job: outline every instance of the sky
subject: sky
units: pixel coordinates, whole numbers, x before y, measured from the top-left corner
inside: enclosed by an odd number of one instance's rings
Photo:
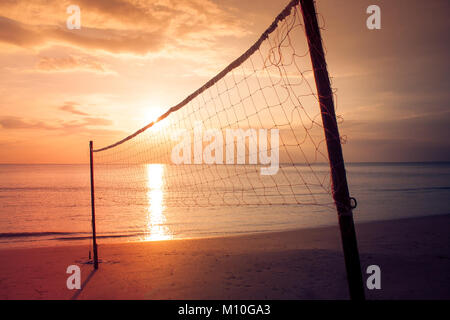
[[[88,160],[88,141],[92,139],[97,146],[104,146],[124,137],[140,128],[200,87],[253,44],[289,1],[285,0],[148,0],[16,0],[1,0],[0,5],[0,163],[82,163]],[[447,15],[450,5],[449,1],[384,0],[317,0],[327,61],[333,87],[337,90],[337,112],[344,120],[339,128],[346,141],[343,147],[346,161],[450,161],[449,65],[448,61],[450,20]],[[376,3],[381,9],[381,30],[369,30],[366,26],[366,7]],[[66,28],[67,6],[77,4],[81,11],[81,30]]]

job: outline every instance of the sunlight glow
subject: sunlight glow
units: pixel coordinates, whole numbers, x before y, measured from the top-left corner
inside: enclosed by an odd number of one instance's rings
[[[147,123],[153,122],[157,120],[157,119],[161,114],[159,108],[152,108],[148,107],[144,112],[143,120]]]
[[[147,194],[148,202],[148,214],[147,221],[148,233],[145,237],[144,240],[148,241],[169,240],[173,238],[169,228],[165,225],[166,219],[164,212],[165,207],[164,204],[164,197],[162,188],[164,183],[163,178],[164,172],[164,168],[162,164],[149,164],[147,167],[147,184],[148,190]]]
[[[148,107],[143,110],[142,115],[140,120],[143,121],[142,126],[146,125],[157,120],[165,111],[168,111],[162,108],[158,107]],[[158,130],[163,127],[166,127],[168,121],[160,121],[162,122],[158,122],[154,125],[153,130]]]

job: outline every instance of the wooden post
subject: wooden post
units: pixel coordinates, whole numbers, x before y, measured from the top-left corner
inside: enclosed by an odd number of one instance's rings
[[[340,229],[347,275],[350,294],[350,298],[354,300],[364,300],[364,289],[352,211],[340,138],[336,119],[332,92],[324,54],[320,32],[318,25],[314,1],[312,0],[300,0],[302,11],[305,30],[307,37],[317,90],[329,159],[332,178],[333,198],[337,208]]]
[[[90,174],[91,196],[91,201],[92,223],[92,238],[93,242],[94,264],[94,268],[98,270],[98,256],[96,238],[95,214],[95,205],[94,188],[94,184],[93,163],[93,141],[90,141],[89,145],[90,151]]]

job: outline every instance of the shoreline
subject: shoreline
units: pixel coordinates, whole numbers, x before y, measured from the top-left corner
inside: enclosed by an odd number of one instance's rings
[[[129,242],[99,244],[100,268],[94,273],[92,265],[86,264],[89,246],[72,245],[48,247],[0,249],[0,299],[233,299],[348,299],[348,293],[339,230],[337,226],[325,227],[191,239],[178,239],[161,241]],[[450,299],[450,214],[357,223],[356,228],[364,278],[366,267],[371,264],[379,264],[382,274],[382,290],[365,291],[368,299]],[[80,265],[83,286],[81,290],[67,290],[66,285],[66,267],[72,264]]]
[[[226,234],[206,236],[200,236],[176,238],[165,240],[143,240],[117,241],[117,242],[109,240],[101,245],[133,244],[153,242],[178,241],[191,240],[217,239],[220,238],[229,238],[244,237],[256,235],[269,235],[290,232],[300,232],[304,230],[308,230],[332,228],[338,226],[337,215],[335,223],[323,224],[311,227],[294,227],[281,230],[277,230],[246,232],[237,233],[233,232]],[[4,250],[31,250],[43,248],[77,247],[86,247],[89,245],[79,244],[74,244],[68,243],[73,240],[67,240],[67,244],[60,240],[51,240],[55,241],[55,245],[50,245],[18,246],[4,247],[0,246],[0,252]],[[403,221],[403,220],[416,219],[429,218],[445,216],[450,216],[450,213],[443,213],[441,214],[437,214],[415,217],[403,217],[391,219],[360,221],[358,222],[355,218],[355,226],[356,228],[361,225],[376,223]],[[90,244],[87,239],[85,241]],[[353,216],[356,217],[357,213]]]

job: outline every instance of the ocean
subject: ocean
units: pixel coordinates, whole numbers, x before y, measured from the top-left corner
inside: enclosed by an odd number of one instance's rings
[[[99,179],[96,183],[96,218],[98,243],[132,241],[147,241],[221,236],[260,232],[280,231],[292,229],[337,225],[336,213],[332,205],[299,204],[287,198],[287,203],[279,204],[274,194],[264,194],[272,200],[256,204],[233,204],[209,206],[179,205],[189,196],[189,189],[179,194],[167,194],[165,186],[178,183],[164,178],[171,168],[164,165],[151,165],[148,171],[150,179],[135,177],[128,182],[118,173],[113,175],[118,183]],[[3,164],[0,168],[0,248],[48,246],[79,244],[89,246],[91,242],[91,213],[89,171],[89,165],[25,165]],[[346,168],[351,196],[356,198],[358,205],[354,212],[355,222],[383,220],[444,214],[450,213],[450,163],[347,163]],[[311,189],[306,194],[300,185],[292,189],[295,194],[322,199],[321,203],[331,203],[330,194],[324,194],[322,189]],[[236,193],[235,181],[223,186],[217,194]],[[329,170],[327,165],[319,165],[313,170],[324,173]],[[288,180],[293,168],[281,168]],[[146,182],[137,186],[136,181]]]

